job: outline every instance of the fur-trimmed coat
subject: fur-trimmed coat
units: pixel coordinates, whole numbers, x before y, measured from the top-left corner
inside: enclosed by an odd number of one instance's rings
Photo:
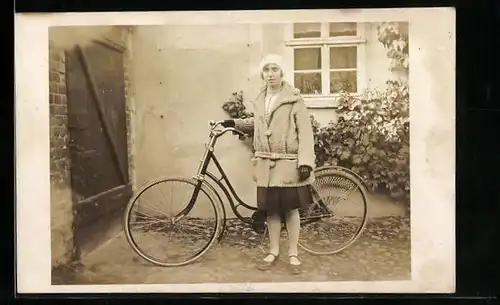
[[[254,148],[253,167],[253,179],[259,187],[296,187],[311,184],[315,179],[313,170],[308,180],[300,181],[298,168],[302,165],[310,166],[314,171],[315,167],[315,156],[312,123],[307,109],[299,91],[287,82],[283,82],[282,92],[278,93],[268,115],[266,115],[266,86],[262,87],[253,104],[254,117],[245,119],[235,119],[235,127],[243,132],[253,131],[254,135],[253,144]]]

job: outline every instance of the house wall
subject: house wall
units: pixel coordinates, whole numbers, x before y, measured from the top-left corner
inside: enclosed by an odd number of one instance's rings
[[[68,145],[70,138],[68,128],[68,104],[66,82],[66,56],[65,52],[79,43],[84,44],[94,38],[100,38],[105,35],[114,42],[126,46],[129,38],[127,29],[103,27],[87,28],[61,28],[51,28],[49,34],[49,52],[50,56],[49,67],[49,76],[50,138],[50,173],[51,195],[51,255],[53,268],[70,263],[77,255],[75,248],[73,222],[75,217],[74,213],[73,194],[70,171],[71,167],[71,162]],[[133,95],[129,77],[131,54],[130,48],[125,51],[124,69],[125,67],[126,102],[128,106],[133,105]],[[127,107],[127,123],[129,143],[129,163],[133,165],[132,140],[131,117],[132,107]]]
[[[285,36],[285,25],[267,24],[265,25],[198,25],[143,26],[135,28],[132,42],[134,53],[133,83],[135,87],[135,122],[136,184],[141,185],[158,176],[174,176],[191,177],[195,174],[207,140],[208,121],[224,119],[229,116],[220,108],[233,91],[244,90],[246,100],[252,100],[261,84],[259,65],[262,56],[268,53],[286,54],[283,40]],[[251,205],[255,205],[255,187],[250,175],[251,169],[250,162],[251,152],[247,144],[230,135],[220,139],[216,148],[216,153],[240,196]],[[383,84],[390,74],[384,48],[377,40],[375,30],[368,26],[366,75],[368,83],[373,86]],[[323,124],[335,119],[335,109],[311,109],[310,112]]]

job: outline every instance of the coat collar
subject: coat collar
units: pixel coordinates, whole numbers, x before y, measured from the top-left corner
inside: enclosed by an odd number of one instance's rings
[[[301,99],[300,91],[287,82],[282,80],[282,90],[277,94],[275,102],[270,110],[269,116],[271,117],[275,110],[279,108],[281,105],[289,103],[294,103],[300,99]],[[267,86],[265,85],[260,88],[258,96],[256,99],[259,109],[265,109],[265,95],[267,90]]]

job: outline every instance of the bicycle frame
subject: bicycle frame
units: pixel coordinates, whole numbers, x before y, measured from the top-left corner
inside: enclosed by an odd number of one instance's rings
[[[221,236],[225,229],[226,215],[226,210],[222,200],[212,183],[206,180],[207,177],[214,182],[224,193],[235,216],[241,221],[247,224],[251,225],[252,221],[250,217],[244,217],[238,212],[237,208],[241,206],[251,211],[257,211],[257,208],[246,203],[239,197],[220,163],[215,155],[214,150],[217,139],[226,133],[230,131],[242,137],[246,137],[244,133],[232,127],[225,128],[221,131],[216,131],[215,128],[221,122],[217,122],[210,121],[211,128],[208,141],[202,158],[196,174],[194,177],[198,182],[189,203],[175,218],[177,220],[181,219],[193,208],[202,185],[208,186],[216,195],[222,204],[223,218],[223,222]],[[312,196],[316,196],[322,213],[316,216],[301,219],[302,224],[307,224],[318,220],[326,216],[330,216],[333,214],[324,203],[322,199],[318,195],[315,189],[311,185]],[[214,174],[207,169],[211,161],[214,163],[222,178],[217,178]]]

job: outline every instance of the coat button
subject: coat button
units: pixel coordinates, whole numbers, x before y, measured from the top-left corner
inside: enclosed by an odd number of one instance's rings
[[[275,161],[270,161],[269,165],[270,167],[271,168],[275,167],[276,163]]]
[[[267,130],[265,133],[267,137],[268,136],[269,137],[272,133],[272,131],[271,130]]]

